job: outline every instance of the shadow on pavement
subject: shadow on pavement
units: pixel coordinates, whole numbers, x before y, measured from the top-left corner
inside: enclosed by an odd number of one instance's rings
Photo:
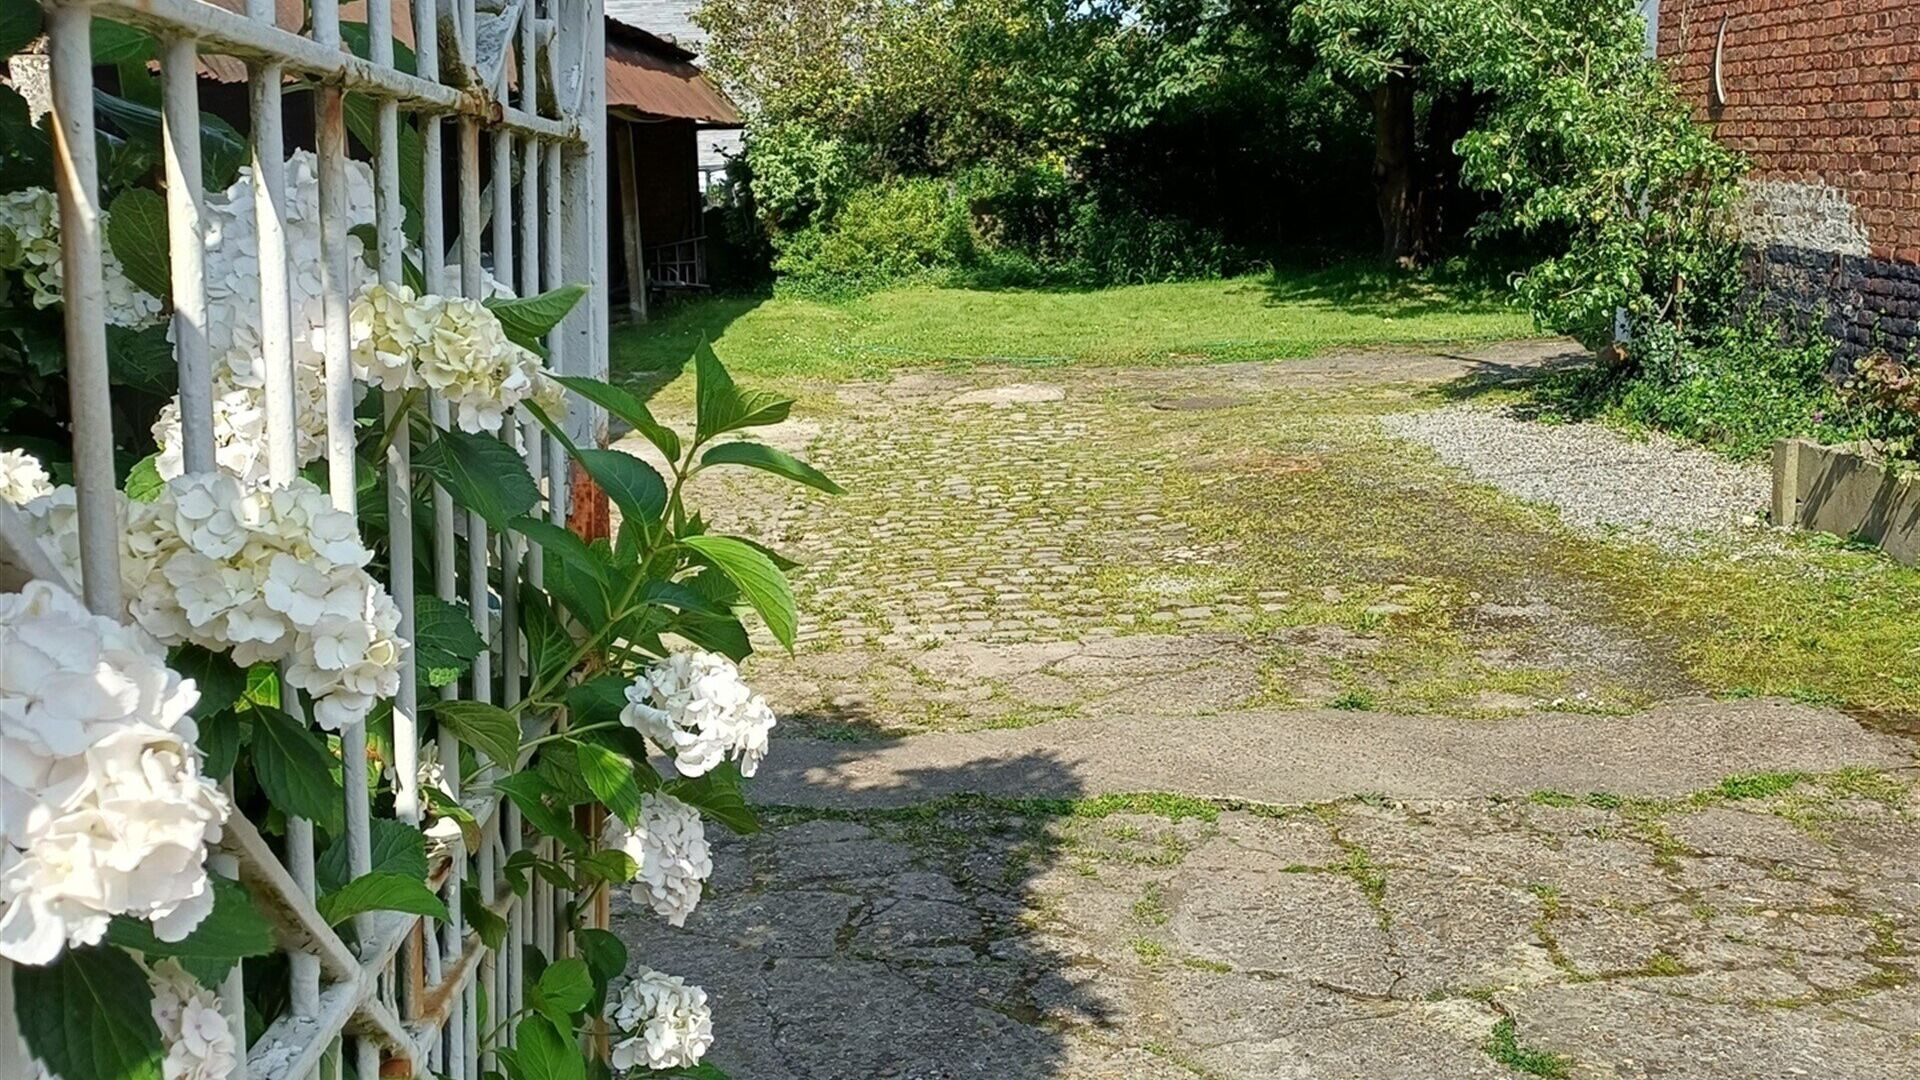
[[[1089,989],[1095,969],[1090,957],[1076,956],[1063,933],[1048,931],[1034,883],[1059,863],[1079,785],[1058,758],[1044,753],[983,765],[980,776],[953,777],[940,770],[903,774],[887,801],[906,807],[852,811],[796,807],[762,807],[763,832],[749,837],[724,836],[709,828],[716,868],[703,902],[681,930],[622,897],[616,898],[614,928],[629,944],[634,962],[683,976],[706,989],[713,1000],[715,1045],[709,1060],[738,1080],[846,1080],[873,1077],[931,1080],[1046,1078],[1066,1076],[1070,1029],[1102,1029],[1115,1023],[1114,1008]],[[962,795],[917,802],[921,791],[1006,790],[1010,779],[1031,796],[1012,800]]]
[[[1510,403],[1516,415],[1526,418],[1550,417],[1565,420],[1589,419],[1598,412],[1608,375],[1596,366],[1592,353],[1575,348],[1550,357],[1518,363],[1454,354],[1440,354],[1470,365],[1467,374],[1439,385],[1432,391],[1437,398],[1450,402],[1468,402],[1496,393],[1526,389],[1525,399]]]

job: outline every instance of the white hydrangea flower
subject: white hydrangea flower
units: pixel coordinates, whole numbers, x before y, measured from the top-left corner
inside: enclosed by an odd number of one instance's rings
[[[426,304],[410,287],[400,284],[376,283],[361,290],[355,297],[351,311],[352,355],[356,378],[388,390],[405,390],[423,385],[414,368],[414,357],[430,337],[437,312],[434,305]]]
[[[53,490],[48,474],[39,460],[32,455],[20,450],[0,451],[0,500],[18,506],[50,494]]]
[[[677,652],[648,666],[625,691],[628,704],[621,713],[621,721],[672,753],[677,771],[687,777],[702,775],[730,757],[737,759],[742,776],[752,777],[768,751],[768,734],[778,721],[763,697],[750,691],[732,660],[717,653],[696,650]]]
[[[81,581],[77,524],[78,516],[76,491],[70,486],[62,486],[19,507],[34,532],[44,551],[63,572],[68,582],[77,584]]]
[[[399,610],[383,587],[364,568],[371,558],[350,515],[334,509],[323,490],[301,478],[277,489],[251,488],[225,473],[184,476],[169,481],[154,503],[120,503],[127,520],[123,531],[122,574],[131,618],[165,644],[193,643],[230,656],[239,665],[285,661],[287,682],[313,696],[316,720],[332,730],[365,717],[377,700],[397,694],[405,642],[398,637]],[[72,488],[61,488],[23,508],[46,551],[78,580],[77,527]]]
[[[266,369],[261,334],[260,284],[252,171],[245,167],[226,191],[208,194],[205,218],[209,348],[214,360],[214,415],[217,463],[224,470],[252,483],[265,479],[267,468],[264,392]],[[326,433],[324,312],[319,274],[321,258],[316,157],[305,150],[293,152],[286,164],[286,236],[297,462],[303,466],[324,455]],[[177,399],[164,408],[151,431],[162,452],[156,463],[162,479],[171,479],[182,474],[180,422]],[[372,175],[367,163],[347,161],[348,227],[374,222]],[[349,289],[356,289],[375,278],[359,238],[349,235]]]
[[[568,411],[567,390],[543,365],[533,375],[533,389],[528,398],[556,421],[566,417]]]
[[[403,285],[373,284],[359,292],[353,308],[353,351],[357,376],[389,390],[428,386],[451,404],[455,423],[467,432],[498,432],[506,413],[524,400],[533,399],[544,406],[561,400],[559,384],[550,378],[537,355],[509,340],[497,317],[477,299],[420,295]]]
[[[496,318],[477,301],[416,295],[405,286],[376,284],[360,239],[349,236],[349,288],[355,294],[348,346],[358,381],[391,391],[430,385],[448,397],[460,428],[472,432],[498,430],[503,413],[531,394],[544,405],[564,402],[536,356],[507,339]],[[252,171],[243,168],[228,190],[208,195],[205,217],[209,347],[215,360],[213,396],[217,465],[250,483],[265,478],[267,467],[264,391],[266,368],[261,338],[260,286]],[[304,466],[324,454],[326,409],[324,368],[327,345],[319,271],[321,264],[317,159],[309,151],[296,151],[286,162],[286,234],[298,464]],[[177,399],[162,410],[151,431],[162,451],[156,463],[163,480],[182,475],[181,426]],[[365,162],[347,162],[348,227],[374,222],[372,173]]]
[[[703,884],[711,875],[713,867],[702,821],[696,809],[671,795],[651,792],[642,795],[640,819],[630,831],[619,818],[610,816],[603,830],[602,840],[607,849],[623,851],[638,865],[630,896],[637,903],[645,903],[675,927],[681,927],[700,901]]]
[[[158,1027],[165,1052],[162,1067],[162,1080],[224,1080],[235,1070],[238,1060],[237,1045],[217,997],[201,985],[171,958],[154,966],[149,979],[153,994],[150,1011]]]
[[[615,1029],[610,1063],[617,1071],[645,1067],[656,1070],[693,1068],[713,1045],[712,1018],[705,990],[686,984],[683,978],[644,968],[607,1003],[606,1018]]]
[[[212,410],[216,463],[224,472],[254,482],[264,479],[268,472],[266,417],[264,395],[259,389],[225,384],[216,373]],[[164,405],[150,431],[161,450],[155,462],[158,474],[165,480],[184,474],[183,443],[179,402],[176,396]]]
[[[192,683],[166,668],[161,648],[145,632],[90,613],[78,599],[53,584],[35,581],[18,593],[0,596],[0,956],[28,965],[48,964],[66,947],[99,943],[112,917],[124,914],[151,921],[161,940],[180,941],[210,912],[214,896],[205,868],[206,845],[218,840],[230,807],[214,782],[201,775],[196,728],[188,713],[200,696]]]
[[[45,308],[62,301],[63,269],[56,195],[47,189],[35,187],[0,195],[0,227],[9,230],[15,242],[12,258],[4,268],[19,271],[32,293],[34,307]],[[137,329],[152,324],[164,310],[162,300],[133,285],[111,244],[101,244],[103,292],[108,323]],[[108,216],[102,212],[100,225],[104,236]]]

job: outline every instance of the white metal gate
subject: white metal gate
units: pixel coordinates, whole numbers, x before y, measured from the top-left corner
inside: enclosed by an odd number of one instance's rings
[[[347,353],[349,224],[345,210],[348,91],[375,101],[376,270],[381,281],[401,282],[405,268],[399,125],[418,125],[422,158],[422,271],[428,292],[481,298],[488,279],[482,248],[493,252],[491,274],[525,297],[569,282],[588,285],[588,295],[549,336],[550,368],[569,374],[605,377],[604,27],[600,0],[419,0],[411,13],[417,74],[395,65],[391,0],[365,0],[366,57],[345,48],[339,0],[310,0],[307,28],[278,25],[275,0],[247,0],[244,15],[202,0],[78,0],[47,6],[83,593],[94,612],[123,614],[110,407],[91,29],[95,16],[141,27],[159,39],[175,342],[187,473],[216,469],[202,223],[201,121],[197,82],[201,54],[231,56],[248,64],[271,481],[285,484],[297,473],[285,234],[283,88],[292,75],[318,84],[314,93],[324,294],[327,458],[334,506],[356,513],[353,373]],[[501,870],[524,836],[514,808],[491,798],[470,800],[482,840],[439,855],[429,873],[454,917],[436,932],[422,917],[387,911],[357,916],[351,947],[316,911],[312,823],[289,821],[284,863],[249,821],[231,818],[214,869],[243,883],[273,918],[291,966],[290,1007],[250,1048],[237,1076],[263,1080],[337,1076],[348,1066],[362,1079],[432,1073],[474,1080],[492,1063],[482,1047],[512,1036],[480,1030],[482,992],[500,1015],[521,1006],[523,943],[556,957],[568,954],[564,890],[535,877],[524,899],[499,884]],[[540,584],[541,559],[517,537],[489,537],[478,514],[463,523],[471,544],[457,549],[453,502],[436,488],[431,532],[437,595],[455,600],[457,558],[466,558],[475,627],[491,646],[475,660],[465,697],[486,701],[499,662],[510,705],[522,687],[513,582]],[[409,450],[404,422],[387,450],[392,596],[401,609],[401,636],[413,638],[414,563]],[[393,711],[397,817],[420,823],[414,659],[409,654]],[[529,471],[546,479],[546,514],[565,522],[569,466],[560,447],[529,419],[520,422]],[[344,769],[345,824],[352,875],[371,868],[368,780],[364,769]],[[497,952],[461,923],[461,885],[470,878],[509,932]],[[10,982],[0,969],[0,1078],[30,1076],[13,1024]],[[221,995],[239,1046],[247,1047],[241,967],[236,964]],[[569,423],[577,444],[596,446],[605,422],[578,400]],[[443,191],[443,127],[456,129],[453,207]],[[341,731],[344,761],[365,760],[365,724]],[[489,561],[507,583],[498,625],[489,613]],[[483,203],[482,147],[490,154],[491,197]],[[458,762],[458,746],[441,733],[440,760]],[[433,422],[447,425],[447,403],[430,402]]]

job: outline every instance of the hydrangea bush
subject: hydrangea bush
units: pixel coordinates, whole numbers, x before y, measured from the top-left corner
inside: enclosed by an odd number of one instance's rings
[[[712,871],[707,828],[757,829],[741,786],[765,758],[777,719],[737,666],[764,640],[791,648],[798,623],[784,558],[750,541],[717,533],[685,500],[688,481],[707,468],[752,468],[833,494],[839,488],[808,464],[741,435],[787,417],[790,400],[737,387],[708,348],[696,350],[694,431],[674,432],[625,389],[549,370],[542,342],[586,291],[578,285],[520,298],[495,285],[485,301],[437,296],[413,284],[378,283],[356,237],[349,342],[327,342],[320,308],[317,162],[301,151],[286,162],[298,477],[269,482],[252,172],[210,153],[206,221],[217,472],[186,472],[166,306],[165,256],[127,238],[164,234],[164,203],[150,187],[152,132],[102,145],[108,190],[110,333],[123,486],[117,501],[124,611],[94,614],[79,601],[78,509],[64,415],[60,389],[58,225],[32,139],[0,161],[0,281],[28,300],[24,315],[0,326],[0,377],[17,376],[12,405],[0,411],[0,503],[25,526],[60,576],[0,593],[0,957],[14,963],[16,1015],[39,1074],[51,1080],[225,1080],[248,1052],[225,1018],[242,1005],[254,1037],[286,1014],[285,974],[270,921],[245,888],[210,869],[210,857],[237,816],[279,846],[291,818],[315,826],[319,913],[334,925],[383,908],[444,921],[459,902],[469,932],[496,947],[507,930],[471,882],[444,899],[428,885],[429,854],[470,846],[473,817],[449,792],[510,801],[533,836],[500,868],[505,886],[525,896],[536,879],[567,885],[571,953],[529,963],[525,1011],[482,1017],[506,1080],[583,1076],[582,1035],[604,1035],[614,1069],[639,1075],[722,1075],[703,1059],[715,1038],[706,992],[630,959],[617,937],[583,924],[599,895],[616,889],[676,928],[695,914]],[[402,424],[414,448],[407,492],[423,522],[437,490],[542,563],[545,591],[494,576],[483,584],[492,612],[516,611],[526,676],[515,706],[499,672],[483,695],[471,685],[484,641],[464,604],[420,592],[410,638],[390,592],[384,454]],[[620,510],[617,534],[586,540],[548,522],[518,447],[528,424],[546,430]],[[344,343],[354,363],[361,519],[334,509],[325,469],[324,354]],[[391,705],[410,655],[419,675],[421,825],[398,819]],[[380,883],[347,880],[342,773],[355,768],[371,776]],[[573,445],[558,423],[570,401],[604,408],[652,442],[667,470],[620,452]],[[373,222],[370,171],[352,164],[347,203],[355,227]],[[340,729],[365,724],[369,760],[344,760]],[[245,969],[246,1003],[220,999],[235,965]],[[471,595],[465,550],[456,551],[459,596]],[[441,733],[459,739],[458,761],[437,753]],[[451,424],[433,424],[427,402],[445,400]],[[123,81],[142,78],[138,62],[121,64]],[[13,92],[0,86],[0,124]]]

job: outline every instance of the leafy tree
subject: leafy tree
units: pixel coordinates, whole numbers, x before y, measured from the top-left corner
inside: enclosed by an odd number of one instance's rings
[[[707,0],[694,17],[709,34],[707,63],[741,99],[753,121],[751,149],[763,207],[780,224],[793,224],[793,215],[832,208],[848,185],[904,175],[943,175],[990,158],[1010,158],[1041,151],[1070,130],[1051,115],[1064,97],[1053,80],[1060,43],[1070,36],[1071,19],[1057,18],[1049,6],[1029,0],[948,0],[866,3],[855,0]]]
[[[1443,209],[1457,191],[1458,165],[1451,148],[1476,119],[1484,97],[1467,75],[1465,58],[1473,43],[1464,31],[1474,12],[1492,9],[1487,0],[1299,0],[1288,18],[1290,40],[1310,54],[1316,72],[1350,94],[1370,117],[1374,147],[1372,175],[1383,256],[1406,266],[1421,264],[1432,254],[1445,221]]]
[[[1386,254],[1407,263],[1424,258],[1455,170],[1466,185],[1498,197],[1477,231],[1549,238],[1557,252],[1519,280],[1520,295],[1544,325],[1574,333],[1593,345],[1609,340],[1619,311],[1634,334],[1659,327],[1683,329],[1730,300],[1735,250],[1723,213],[1737,189],[1742,163],[1697,124],[1657,63],[1644,56],[1644,24],[1629,0],[1301,0],[1292,12],[1291,38],[1312,51],[1318,71],[1370,101],[1376,135],[1374,176]]]
[[[1657,339],[1734,317],[1740,282],[1737,244],[1727,216],[1745,168],[1744,158],[1720,144],[1697,121],[1659,65],[1643,56],[1643,23],[1627,1],[1554,0],[1545,19],[1511,1],[1489,6],[1473,34],[1483,45],[1466,53],[1468,75],[1490,100],[1480,123],[1457,144],[1466,183],[1498,195],[1500,211],[1483,223],[1482,233],[1514,232],[1555,237],[1555,252],[1517,281],[1521,298],[1544,325],[1573,334],[1596,348],[1612,339],[1618,312],[1630,338]]]

